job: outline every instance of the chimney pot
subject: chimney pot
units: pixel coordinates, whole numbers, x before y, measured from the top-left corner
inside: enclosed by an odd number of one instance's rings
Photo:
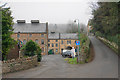
[[[25,23],[25,20],[17,20],[17,23]]]
[[[31,23],[39,23],[39,20],[31,20]]]

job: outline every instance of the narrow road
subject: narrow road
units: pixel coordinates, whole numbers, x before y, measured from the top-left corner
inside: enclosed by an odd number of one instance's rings
[[[94,37],[91,36],[90,39],[93,45],[95,53],[95,57],[93,61],[89,63],[85,64],[80,64],[78,65],[74,64],[74,65],[66,63],[64,60],[65,59],[60,56],[62,55],[49,55],[43,56],[43,59],[39,66],[31,69],[17,72],[13,73],[9,73],[2,76],[5,78],[118,78],[118,58],[116,54],[105,45]]]

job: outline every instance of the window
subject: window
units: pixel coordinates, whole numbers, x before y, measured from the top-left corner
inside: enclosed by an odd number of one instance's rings
[[[38,43],[38,39],[36,39],[35,42]]]
[[[67,44],[69,44],[69,41],[67,41]]]
[[[26,44],[26,40],[24,38],[23,43],[24,44]]]
[[[66,42],[68,43],[66,44],[71,44],[71,40]]]
[[[44,40],[42,38],[41,43],[42,44],[44,44]]]
[[[63,44],[63,40],[62,39],[61,44]]]
[[[47,41],[50,42],[50,40]]]
[[[32,34],[29,34],[29,37],[32,37]]]
[[[58,49],[56,49],[56,52],[58,52]]]
[[[41,34],[41,37],[44,37],[44,34]]]
[[[71,40],[70,39],[69,44],[71,44]]]
[[[56,44],[56,47],[58,47],[58,44]]]
[[[17,34],[18,39],[20,36],[20,34]]]
[[[44,52],[44,47],[42,47],[42,52]]]
[[[58,40],[55,41],[58,42]]]
[[[48,44],[48,47],[50,47],[50,44]]]
[[[54,44],[52,42],[52,47],[54,47]]]
[[[76,45],[76,40],[75,43]]]

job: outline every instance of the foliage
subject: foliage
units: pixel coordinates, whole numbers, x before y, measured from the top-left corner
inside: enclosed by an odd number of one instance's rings
[[[38,59],[38,62],[40,62],[42,58],[41,51],[41,50],[38,44],[37,44],[31,40],[27,42],[26,45],[24,45],[21,49],[21,50],[25,57],[26,56],[32,56],[37,55]]]
[[[66,58],[65,61],[66,61],[70,64],[78,64],[77,61],[77,57],[73,58]]]
[[[39,46],[38,44],[37,46],[37,51],[36,51],[38,59],[38,62],[41,62],[42,58],[41,51],[42,53],[42,51]]]
[[[68,33],[77,33],[78,31],[78,24],[75,24],[75,23],[71,21],[68,23],[68,27],[66,31]],[[86,25],[82,23],[79,24],[81,34],[82,33],[86,33],[87,32],[86,29]]]
[[[87,35],[86,34],[82,34],[81,32],[80,37],[81,47],[85,46],[88,47],[90,43],[90,41]]]
[[[38,52],[38,62],[41,62],[42,57],[41,52],[41,48]]]
[[[80,34],[81,46],[81,53],[85,54],[86,55],[85,60],[85,62],[89,62],[87,60],[89,59],[90,53],[90,41],[87,35],[85,34]],[[84,62],[79,62],[82,64]]]
[[[13,27],[12,29],[13,23],[13,16],[12,18],[10,8],[0,8],[2,11],[2,60],[5,60],[6,58],[6,56],[11,47],[14,47],[12,46],[16,43],[15,42],[11,37],[11,36],[13,32]]]
[[[25,48],[25,55],[30,56],[34,56],[35,55],[35,51],[37,51],[37,44],[31,40],[27,42]]]
[[[99,36],[98,38],[103,42],[109,47],[113,50],[119,55],[118,52],[118,45],[113,42],[112,43],[109,41],[103,38],[102,40]]]
[[[112,41],[116,43],[117,44],[118,44],[118,40],[120,40],[117,36],[119,34],[120,28],[117,26],[119,26],[118,23],[119,25],[118,18],[118,12],[119,8],[118,10],[118,5],[120,5],[120,3],[118,2],[99,2],[97,3],[99,7],[95,9],[93,9],[92,15],[93,13],[93,18],[91,19],[91,23],[89,24],[91,24],[93,28],[92,32],[96,33],[97,36],[101,36],[107,38],[107,39]],[[115,36],[117,37],[114,37]]]
[[[95,34],[97,36],[101,36],[102,38],[102,33],[98,31],[96,31]]]

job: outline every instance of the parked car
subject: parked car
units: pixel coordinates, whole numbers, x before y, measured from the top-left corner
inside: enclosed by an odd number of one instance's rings
[[[48,51],[48,55],[53,54],[54,54],[54,53],[53,49],[52,49]]]
[[[67,51],[63,51],[62,55],[64,58],[67,57],[71,58],[73,56],[73,52],[70,50],[65,50]]]

